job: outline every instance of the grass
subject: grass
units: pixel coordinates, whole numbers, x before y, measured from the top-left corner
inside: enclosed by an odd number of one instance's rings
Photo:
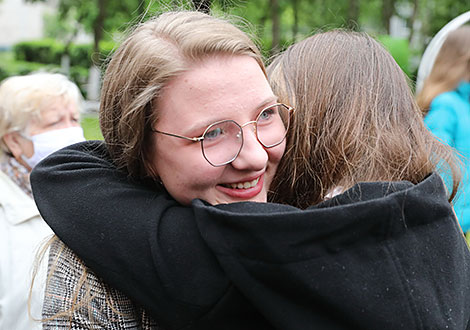
[[[84,131],[85,138],[88,140],[103,140],[103,137],[100,130],[99,125],[98,117],[96,115],[92,115],[88,114],[89,115],[84,115],[82,116],[81,125]]]

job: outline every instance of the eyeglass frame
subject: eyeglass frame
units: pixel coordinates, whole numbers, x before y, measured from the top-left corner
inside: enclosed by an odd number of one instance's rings
[[[268,109],[279,105],[285,107],[287,110],[289,118],[293,114],[295,113],[296,109],[290,106],[283,103],[276,103],[266,107],[261,110],[255,120],[247,122],[241,125],[235,121],[230,119],[222,120],[213,123],[208,126],[200,137],[188,137],[176,134],[161,131],[156,129],[152,127],[150,131],[157,133],[187,140],[194,142],[201,142],[201,150],[204,157],[209,164],[215,167],[220,167],[229,164],[235,160],[239,155],[243,147],[244,143],[243,128],[250,124],[254,124],[254,130],[257,141],[265,148],[271,148],[276,146],[282,143],[286,139],[287,132],[290,127],[290,118],[289,121],[289,125],[286,129],[286,133],[281,141],[275,144],[268,146],[261,142],[258,136],[257,122],[263,112]],[[214,126],[225,122],[232,122],[239,127],[241,135],[242,142],[238,151],[232,159],[228,161],[218,165],[214,165],[206,156],[204,151],[203,142],[206,133]]]

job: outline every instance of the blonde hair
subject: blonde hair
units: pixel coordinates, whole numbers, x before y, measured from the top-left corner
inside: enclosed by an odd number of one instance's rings
[[[290,47],[273,61],[267,70],[274,93],[278,95],[281,101],[292,105],[297,109],[291,128],[288,133],[286,151],[271,186],[270,200],[304,208],[322,201],[328,193],[338,187],[344,190],[361,181],[396,181],[407,180],[417,184],[444,162],[454,172],[453,198],[460,179],[452,151],[438,141],[427,131],[404,74],[389,53],[376,41],[365,33],[336,30],[315,35]]]
[[[462,80],[470,81],[470,25],[465,25],[449,33],[442,46],[437,56],[430,74],[424,82],[422,90],[417,96],[417,101],[424,115],[429,111],[430,104],[435,97],[442,93],[454,90]]]
[[[248,36],[237,27],[225,20],[216,18],[199,12],[166,12],[165,13],[137,26],[117,50],[109,63],[104,77],[100,110],[100,125],[108,149],[113,160],[118,168],[126,171],[133,177],[153,176],[150,161],[151,144],[150,139],[151,129],[158,119],[158,99],[170,80],[187,70],[191,64],[219,54],[250,56],[256,60],[264,73],[265,70],[261,55],[258,49]],[[92,275],[84,265],[79,271],[80,277],[72,302],[68,303],[69,308],[42,320],[47,321],[59,318],[68,318],[71,329],[74,312],[87,308],[94,298],[89,291]],[[56,258],[49,270],[50,279],[59,260]],[[88,319],[93,320],[92,311],[88,309]],[[59,258],[63,250],[56,254]],[[54,244],[52,239],[47,246]],[[113,309],[118,309],[108,302]]]
[[[264,66],[259,50],[246,34],[229,22],[198,12],[168,12],[139,25],[135,29],[117,50],[109,64],[104,78],[100,111],[100,124],[103,135],[111,156],[118,168],[125,170],[134,177],[153,176],[149,159],[152,147],[150,140],[151,128],[159,118],[158,99],[169,81],[186,70],[192,63],[203,60],[208,57],[221,54],[250,56],[255,59],[264,71]]]
[[[33,120],[40,120],[42,111],[55,102],[59,100],[65,104],[74,103],[80,111],[82,104],[82,96],[77,86],[64,75],[56,73],[35,73],[23,76],[13,76],[6,79],[0,84],[0,138],[11,131],[22,131],[26,133],[29,123]],[[7,153],[9,150],[1,138],[0,143],[3,153]]]

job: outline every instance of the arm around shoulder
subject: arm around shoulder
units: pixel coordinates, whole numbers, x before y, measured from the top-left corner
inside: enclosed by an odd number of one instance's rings
[[[35,199],[42,216],[61,240],[81,258],[87,266],[110,285],[118,289],[143,306],[163,325],[182,326],[206,313],[227,289],[229,283],[213,255],[200,235],[191,209],[181,206],[164,191],[159,191],[144,182],[130,180],[125,172],[117,170],[110,160],[103,142],[82,143],[65,148],[49,156],[34,169],[31,178]]]

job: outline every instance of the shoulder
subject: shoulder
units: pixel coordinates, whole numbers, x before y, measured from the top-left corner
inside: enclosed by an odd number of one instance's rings
[[[432,110],[438,108],[443,108],[449,110],[449,111],[456,108],[457,107],[459,107],[462,102],[462,98],[460,94],[456,91],[454,90],[455,91],[451,91],[445,92],[436,96],[432,101],[430,105],[430,109]]]
[[[121,292],[107,285],[91,270],[87,268],[83,261],[69,248],[61,241],[57,239],[51,244],[49,258],[49,272],[43,312],[43,317],[54,317],[52,323],[56,324],[70,321],[75,325],[79,325],[83,327],[92,327],[98,325],[104,326],[108,329],[133,329],[137,328],[150,329],[157,329],[154,322],[141,308],[137,306],[126,296]],[[68,312],[69,317],[56,317],[62,312]]]
[[[29,196],[14,182],[4,173],[0,170],[0,219],[2,219],[3,225],[11,227],[13,230],[20,231],[25,230],[25,236],[28,231],[26,228],[30,227],[30,238],[36,242],[42,239],[46,235],[52,233],[40,217],[39,212],[33,199]]]

